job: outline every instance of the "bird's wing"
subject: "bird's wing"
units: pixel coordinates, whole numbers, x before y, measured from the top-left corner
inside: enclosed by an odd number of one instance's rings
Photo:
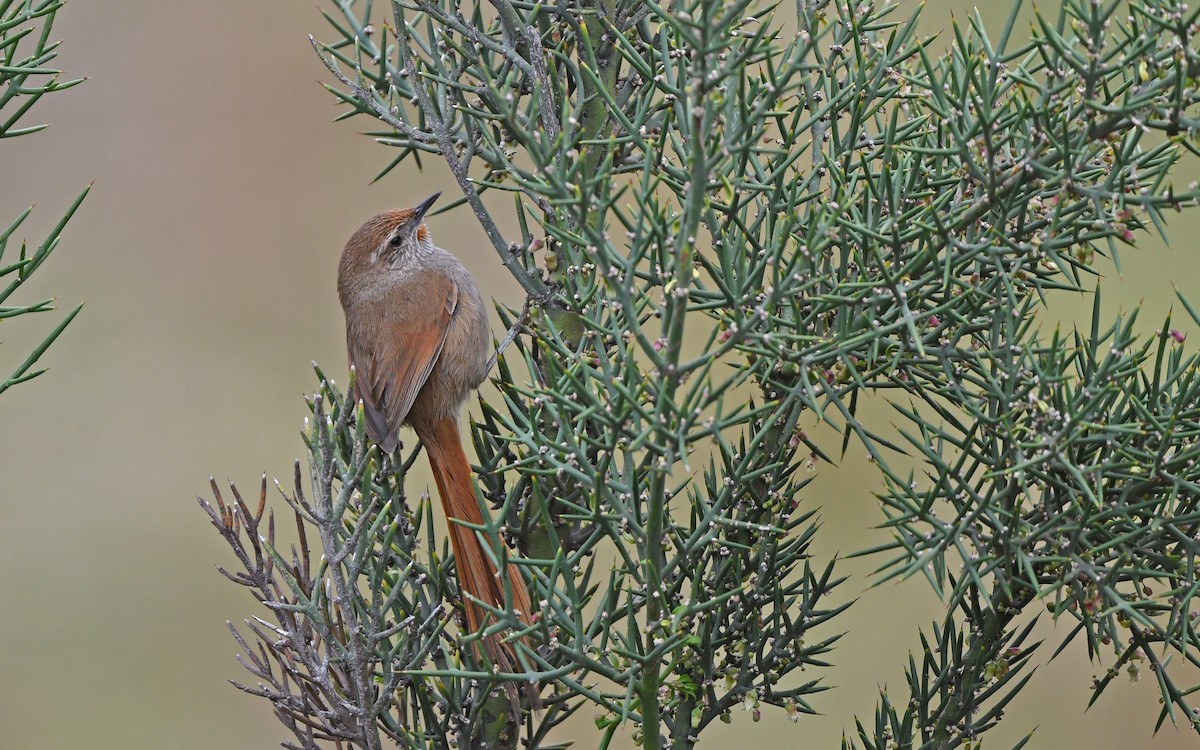
[[[348,334],[349,358],[357,373],[356,397],[363,401],[368,435],[387,452],[391,453],[398,441],[397,433],[408,414],[418,393],[426,381],[442,350],[457,303],[459,289],[452,279],[440,274],[427,274],[397,289],[380,301],[377,315],[359,316]]]

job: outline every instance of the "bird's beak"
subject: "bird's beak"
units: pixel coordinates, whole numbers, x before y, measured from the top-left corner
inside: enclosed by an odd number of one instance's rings
[[[424,216],[430,208],[440,196],[441,192],[439,191],[416,205],[413,209],[413,216],[411,220],[412,226],[420,226]]]

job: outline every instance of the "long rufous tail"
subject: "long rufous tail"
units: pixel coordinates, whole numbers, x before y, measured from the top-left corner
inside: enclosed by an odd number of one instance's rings
[[[442,419],[434,423],[431,429],[419,430],[419,436],[427,452],[446,515],[461,591],[497,609],[506,609],[504,585],[476,530],[458,523],[455,519],[478,525],[484,522],[471,480],[472,471],[461,443],[457,423],[451,419]],[[512,595],[512,607],[523,624],[531,624],[531,606],[528,591],[519,570],[510,562],[508,572]],[[512,643],[504,643],[500,634],[485,639],[484,644],[489,656],[502,672],[521,671]],[[472,601],[466,600],[464,605],[468,630],[478,632],[487,625],[491,615]],[[525,692],[534,708],[541,707],[536,685],[530,684]],[[499,550],[492,557],[501,558]]]

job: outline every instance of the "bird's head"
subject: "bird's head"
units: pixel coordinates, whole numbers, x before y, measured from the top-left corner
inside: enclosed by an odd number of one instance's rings
[[[425,215],[440,195],[439,191],[411,208],[395,209],[378,214],[362,225],[346,245],[345,254],[354,256],[359,263],[366,261],[365,265],[372,266],[385,265],[394,267],[403,264],[413,256],[427,252],[433,247],[429,232],[423,221]]]

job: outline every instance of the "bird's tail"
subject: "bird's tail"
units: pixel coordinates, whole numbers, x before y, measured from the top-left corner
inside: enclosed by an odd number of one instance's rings
[[[476,525],[482,525],[484,520],[471,480],[472,471],[461,443],[457,423],[452,419],[441,419],[419,435],[427,452],[446,515],[461,591],[494,608],[504,610],[507,604],[504,585],[491,559],[502,558],[502,550],[497,550],[490,556],[476,530],[461,524],[457,520]],[[484,639],[484,648],[500,671],[508,672],[521,671],[513,644],[504,642],[500,633]],[[531,624],[531,607],[529,594],[519,570],[510,562],[508,576],[512,596],[511,605],[521,622]],[[492,615],[474,602],[466,598],[464,605],[468,630],[476,633],[491,623]],[[530,683],[525,692],[532,708],[541,708],[536,683]]]

